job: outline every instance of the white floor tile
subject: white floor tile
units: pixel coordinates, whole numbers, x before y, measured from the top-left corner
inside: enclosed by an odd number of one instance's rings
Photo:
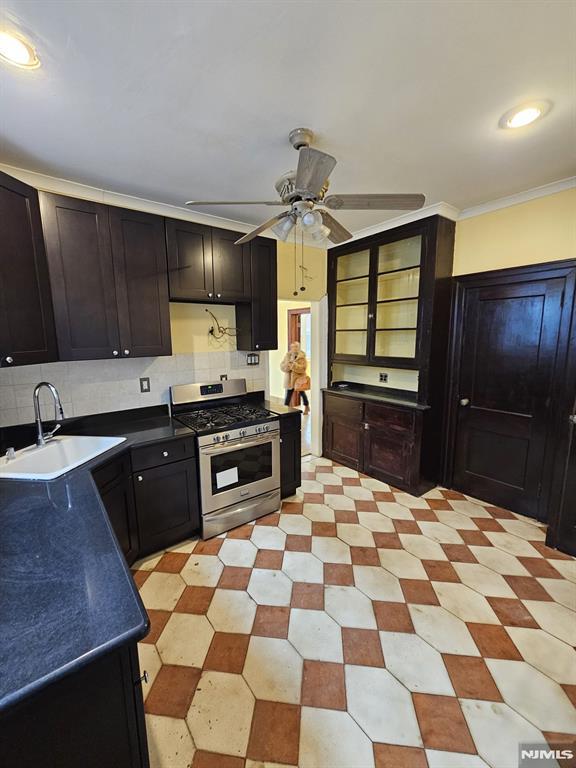
[[[385,661],[386,669],[407,687],[410,691],[441,695],[455,695],[452,685],[441,655],[418,635],[409,633],[379,632]]]
[[[510,554],[495,547],[487,546],[470,546],[470,550],[475,557],[479,562],[497,573],[504,575],[512,575],[525,576],[530,575],[527,569],[520,562],[515,555]]]
[[[358,518],[361,525],[368,530],[376,532],[394,532],[395,530],[393,523],[391,519],[377,512],[358,512]]]
[[[246,592],[237,590],[216,589],[206,616],[216,631],[225,632],[250,633],[252,628],[256,612],[256,605]]]
[[[349,546],[339,538],[322,536],[313,536],[311,548],[314,555],[323,562],[332,563],[351,564],[351,556]]]
[[[338,538],[351,546],[364,547],[374,547],[375,545],[373,536],[371,532],[360,525],[357,524],[337,523],[337,532]]]
[[[304,659],[338,662],[342,663],[343,659],[341,630],[337,623],[323,611],[296,609],[291,609],[288,639]]]
[[[371,741],[347,712],[323,709],[302,707],[301,723],[299,768],[374,768],[373,750]]]
[[[275,606],[289,606],[290,604],[292,589],[292,581],[281,571],[277,570],[257,569],[253,569],[247,589],[248,593],[257,604]]]
[[[197,586],[204,586],[211,587],[216,586],[222,573],[224,566],[217,556],[209,555],[193,555],[188,560],[180,574],[182,578],[188,585]]]
[[[142,692],[144,701],[145,701],[160,669],[163,665],[155,645],[148,643],[138,643],[137,648],[140,668],[142,675],[147,672],[147,681],[142,680]]]
[[[335,522],[335,513],[332,508],[324,504],[319,504],[305,503],[303,506],[303,514],[310,520],[317,522]]]
[[[499,620],[485,597],[463,584],[448,582],[431,582],[442,606],[465,622],[500,624]]]
[[[294,582],[323,583],[323,565],[321,561],[311,553],[287,551],[284,553],[282,569],[285,574]]]
[[[512,534],[501,532],[485,531],[486,536],[494,546],[512,555],[530,557],[541,557],[540,553],[528,542]]]
[[[419,559],[404,550],[388,549],[379,549],[378,554],[382,567],[389,571],[399,578],[416,579],[428,580],[428,576]]]
[[[284,550],[286,538],[286,533],[277,527],[273,526],[255,525],[251,537],[252,543],[259,549]]]
[[[425,750],[428,763],[428,768],[491,768],[488,764],[481,759],[478,755],[472,755],[461,753],[450,752],[434,750]]]
[[[472,518],[456,511],[444,510],[435,510],[435,514],[440,522],[458,530],[478,530],[478,527]]]
[[[353,499],[343,494],[324,494],[324,503],[334,510],[351,511],[355,511],[356,507]]]
[[[576,588],[574,584],[568,580],[552,578],[538,578],[537,580],[556,602],[576,612]]]
[[[392,519],[399,519],[414,520],[414,517],[408,508],[395,502],[376,502],[378,508],[380,513]]]
[[[425,640],[442,653],[446,653],[479,656],[480,654],[465,623],[440,606],[426,605],[408,605],[409,610],[416,632]]]
[[[441,546],[436,542],[424,535],[410,534],[399,534],[399,537],[405,550],[421,560],[442,560],[446,561],[448,559]]]
[[[350,587],[329,585],[324,588],[325,610],[340,626],[357,628],[376,629],[376,622],[371,600],[355,587]]]
[[[180,613],[173,613],[170,617],[156,644],[157,649],[164,664],[184,665],[194,667],[202,667],[214,634],[213,628],[205,616]]]
[[[399,602],[404,602],[404,598],[398,578],[384,569],[378,566],[361,566],[355,565],[353,568],[355,586],[372,600]]]
[[[287,640],[273,638],[252,636],[250,642],[242,674],[257,699],[296,704],[300,703],[303,662],[301,657],[294,648]]]
[[[503,577],[499,574],[479,563],[464,563],[454,562],[453,566],[462,582],[464,584],[485,596],[516,598],[516,595]]]
[[[520,652],[524,660],[557,682],[567,684],[576,685],[576,651],[570,646],[541,629],[534,629],[518,627],[505,627],[508,633]]]
[[[576,613],[566,607],[553,602],[541,601],[523,600],[524,604],[542,629],[561,640],[570,645],[576,644]]]
[[[288,534],[297,535],[311,535],[311,520],[302,515],[292,514],[281,514],[278,526]]]
[[[420,521],[419,526],[423,534],[433,540],[439,543],[456,544],[461,544],[463,541],[457,530],[440,522]]]
[[[150,760],[150,768],[189,768],[192,763],[195,751],[193,742],[184,720],[175,718],[147,714],[145,717],[146,723],[147,738]]]
[[[186,586],[181,577],[177,574],[154,572],[153,571],[140,589],[140,595],[146,608],[172,611],[179,599]]]

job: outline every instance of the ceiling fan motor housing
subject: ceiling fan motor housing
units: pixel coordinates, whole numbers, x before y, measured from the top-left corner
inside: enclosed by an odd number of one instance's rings
[[[307,128],[296,128],[291,131],[289,135],[289,140],[293,147],[297,150],[301,148],[310,146],[314,138],[314,134],[312,130]]]

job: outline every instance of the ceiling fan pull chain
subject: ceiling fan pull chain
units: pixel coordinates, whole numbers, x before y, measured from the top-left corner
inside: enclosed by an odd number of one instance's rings
[[[297,234],[296,227],[294,227],[294,287],[293,296],[298,296],[297,285]]]
[[[300,292],[304,292],[306,289],[304,285],[304,233],[302,230],[301,237],[301,281]]]

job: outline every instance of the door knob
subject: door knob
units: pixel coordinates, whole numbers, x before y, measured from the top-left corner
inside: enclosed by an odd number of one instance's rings
[[[460,405],[464,407],[469,405],[470,401],[468,398],[462,398],[460,401]]]

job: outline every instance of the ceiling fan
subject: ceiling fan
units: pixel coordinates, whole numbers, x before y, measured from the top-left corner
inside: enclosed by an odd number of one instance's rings
[[[326,195],[329,184],[329,177],[337,162],[334,157],[311,147],[314,136],[312,130],[305,128],[296,128],[289,133],[289,141],[299,154],[297,169],[284,174],[274,184],[281,200],[269,201],[187,201],[186,206],[213,205],[253,205],[290,206],[289,210],[279,213],[236,241],[236,245],[246,243],[268,229],[272,229],[279,239],[285,241],[298,222],[312,239],[320,241],[327,238],[336,244],[342,243],[354,236],[332,216],[325,208],[333,210],[413,210],[423,207],[425,200],[424,194],[360,194]]]

